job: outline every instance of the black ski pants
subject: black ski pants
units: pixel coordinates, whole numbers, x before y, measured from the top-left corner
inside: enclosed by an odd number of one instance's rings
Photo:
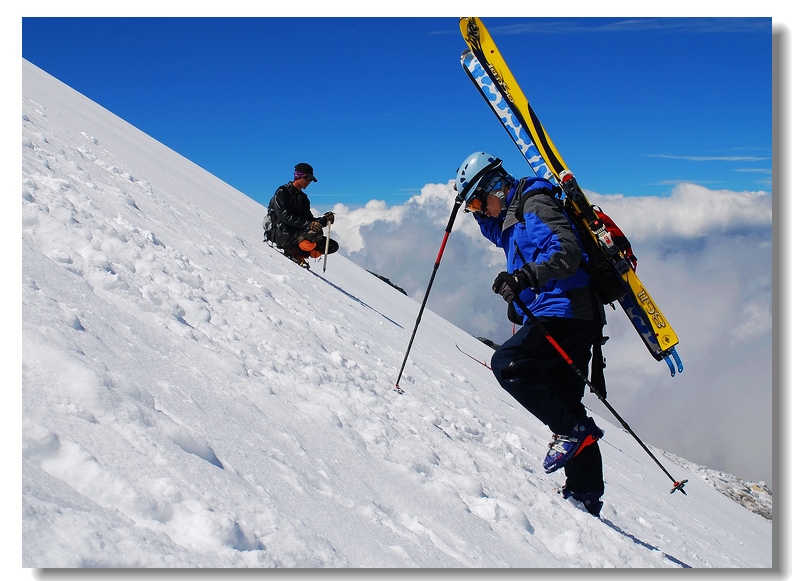
[[[573,427],[586,417],[586,411],[582,402],[586,385],[537,328],[529,323],[522,327],[493,354],[491,365],[494,375],[502,387],[524,407],[556,434],[569,435]],[[587,372],[593,344],[598,333],[595,323],[583,320],[559,318],[547,318],[542,322],[548,332],[571,358],[580,371]],[[602,460],[598,444],[594,443],[584,449],[565,466],[568,488],[577,493],[603,491]]]

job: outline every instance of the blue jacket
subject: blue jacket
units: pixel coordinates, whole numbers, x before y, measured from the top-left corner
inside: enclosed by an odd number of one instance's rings
[[[588,260],[582,249],[578,234],[566,215],[559,201],[552,193],[553,185],[548,181],[541,178],[525,178],[521,197],[516,195],[519,181],[515,183],[506,198],[507,208],[497,219],[476,215],[482,234],[505,252],[508,272],[513,273],[522,268],[529,271],[538,283],[538,294],[529,288],[520,293],[520,297],[527,307],[539,318],[553,317],[594,320],[594,308],[589,275],[579,266],[582,260]],[[525,322],[527,317],[515,303],[515,309]],[[529,196],[525,194],[542,190],[552,190]]]

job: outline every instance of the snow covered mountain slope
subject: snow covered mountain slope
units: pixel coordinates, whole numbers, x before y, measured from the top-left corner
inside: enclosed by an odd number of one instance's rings
[[[22,160],[22,442],[22,563],[24,567],[519,567],[771,568],[772,524],[719,493],[698,474],[663,457],[675,479],[688,478],[687,495],[669,493],[672,484],[630,436],[603,417],[606,503],[599,520],[553,492],[564,476],[541,471],[550,433],[499,388],[489,370],[457,351],[455,344],[479,359],[488,360],[491,349],[429,311],[424,315],[398,394],[392,389],[419,306],[414,301],[339,255],[330,256],[327,272],[301,270],[262,242],[263,207],[30,64],[23,61]]]

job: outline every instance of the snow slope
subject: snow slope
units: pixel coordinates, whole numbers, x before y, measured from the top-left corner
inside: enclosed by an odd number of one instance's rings
[[[500,389],[488,369],[457,351],[455,344],[483,361],[492,350],[431,312],[425,313],[401,383],[404,395],[392,389],[419,307],[414,301],[341,256],[330,256],[327,272],[300,269],[260,241],[263,207],[23,60],[22,163],[22,567],[517,567],[766,568],[772,566],[772,524],[719,493],[698,473],[658,455],[676,479],[688,478],[687,495],[669,494],[672,483],[629,435],[606,418],[595,417],[606,432],[602,445],[607,490],[601,520],[554,493],[564,476],[541,471],[549,431]]]

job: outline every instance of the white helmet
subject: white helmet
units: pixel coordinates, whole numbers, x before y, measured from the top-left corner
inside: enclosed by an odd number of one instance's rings
[[[455,188],[460,196],[467,203],[473,198],[484,177],[488,174],[502,166],[502,160],[493,155],[488,154],[484,152],[475,152],[466,158],[457,170],[457,174]]]

